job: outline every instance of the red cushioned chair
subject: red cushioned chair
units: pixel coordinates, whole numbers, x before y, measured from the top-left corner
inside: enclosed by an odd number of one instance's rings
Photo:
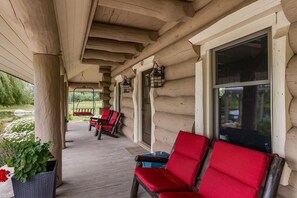
[[[284,159],[276,155],[269,155],[261,152],[220,141],[215,143],[213,152],[211,157],[209,166],[206,171],[202,179],[198,193],[190,192],[165,192],[160,194],[158,198],[235,198],[250,198],[265,197],[276,197],[277,190],[284,164]],[[262,183],[266,175],[267,175],[264,189],[262,195],[260,192]]]
[[[177,138],[172,152],[168,160],[163,158],[152,157],[142,156],[136,156],[137,166],[134,173],[134,178],[131,191],[131,198],[137,197],[138,189],[140,183],[148,192],[152,197],[158,197],[159,192],[174,191],[191,191],[195,184],[198,173],[200,169],[201,164],[207,151],[209,143],[209,139],[203,136],[197,135],[192,133],[180,131]],[[167,162],[166,168],[141,168],[142,161],[158,162]]]
[[[91,128],[96,126],[96,123],[98,123],[98,124],[102,122],[108,122],[111,117],[113,111],[109,109],[104,109],[102,114],[101,117],[101,118],[94,117],[90,117],[89,126],[89,131],[91,131]]]
[[[122,113],[116,112],[118,111],[113,111],[112,115],[108,123],[105,122],[97,123],[95,127],[96,129],[95,137],[96,136],[98,135],[98,138],[96,139],[100,140],[103,133],[110,136],[117,138],[117,137],[119,137],[114,134],[118,132],[118,128],[120,127],[121,123]]]

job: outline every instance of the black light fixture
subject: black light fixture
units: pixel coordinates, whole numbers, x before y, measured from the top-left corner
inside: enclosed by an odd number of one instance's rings
[[[150,86],[151,88],[155,88],[162,87],[165,81],[165,77],[164,68],[165,70],[164,66],[160,66],[155,62],[154,61],[153,69],[149,76],[150,78]]]
[[[130,79],[125,76],[124,77],[124,78],[122,82],[121,81],[121,86],[124,94],[125,93],[129,93],[130,92],[132,88],[131,83],[131,79]]]

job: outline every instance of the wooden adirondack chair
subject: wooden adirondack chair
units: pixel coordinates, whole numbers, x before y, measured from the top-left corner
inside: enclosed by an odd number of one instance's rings
[[[158,197],[158,193],[169,191],[191,191],[195,184],[197,175],[200,169],[203,160],[208,149],[209,139],[203,136],[197,135],[192,133],[180,131],[177,138],[172,152],[168,160],[164,158],[141,156],[137,156],[135,160],[137,161],[137,166],[134,173],[134,178],[131,191],[131,198],[137,197],[138,189],[140,183],[152,197]],[[166,168],[142,168],[141,165],[143,161],[158,162],[167,162]]]
[[[103,133],[110,136],[117,138],[118,136],[114,135],[118,132],[119,125],[121,124],[122,113],[120,113],[116,111],[114,111],[108,123],[104,122],[102,122],[96,125],[96,131],[95,136],[99,135],[97,139],[100,140]]]
[[[90,117],[89,124],[89,131],[91,131],[91,128],[96,126],[96,123],[104,122],[108,122],[108,120],[109,120],[111,116],[113,111],[109,109],[104,109],[102,114],[100,118],[94,117]]]

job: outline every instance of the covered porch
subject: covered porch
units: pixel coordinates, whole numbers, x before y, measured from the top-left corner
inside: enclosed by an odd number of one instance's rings
[[[59,163],[58,172],[58,197],[129,197],[135,163],[129,147],[143,148],[147,152],[163,151],[170,152],[180,130],[204,136],[211,139],[225,141],[267,153],[278,153],[286,162],[278,193],[278,197],[297,197],[297,68],[297,2],[292,0],[139,0],[13,0],[0,2],[0,69],[33,84],[35,88],[35,135],[43,141],[53,141],[52,153]],[[99,111],[109,109],[124,114],[120,131],[122,137],[115,139],[106,136],[101,140],[97,140],[92,132],[88,132],[87,123],[66,123],[69,117],[68,94],[78,87],[82,89],[91,88],[98,92],[102,101]],[[144,197],[149,196],[141,190],[140,196]],[[158,81],[153,81],[151,76],[158,77]],[[128,89],[124,90],[123,84],[128,84]]]

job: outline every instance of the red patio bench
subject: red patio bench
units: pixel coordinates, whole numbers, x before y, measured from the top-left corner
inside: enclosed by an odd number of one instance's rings
[[[219,141],[215,143],[213,152],[211,156],[210,163],[202,179],[198,193],[194,192],[163,192],[159,194],[159,198],[252,198],[263,197],[267,198],[276,197],[278,187],[281,175],[285,160],[277,155],[271,155],[225,142]],[[264,179],[265,183],[263,193],[261,193],[261,185]],[[267,176],[265,181],[266,174]]]

